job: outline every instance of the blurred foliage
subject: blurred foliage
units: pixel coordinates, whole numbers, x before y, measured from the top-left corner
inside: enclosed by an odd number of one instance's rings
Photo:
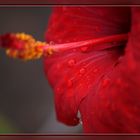
[[[0,115],[0,134],[5,133],[16,133],[17,131],[17,130],[10,120],[9,119],[5,117]]]

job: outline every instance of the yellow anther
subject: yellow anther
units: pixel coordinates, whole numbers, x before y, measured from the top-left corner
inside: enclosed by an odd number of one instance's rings
[[[6,52],[7,55],[14,58],[17,58],[18,54],[18,51],[16,50],[7,49]]]
[[[20,40],[23,41],[23,45],[21,49],[17,50],[19,49],[16,50],[9,48],[6,52],[8,56],[15,58],[19,58],[25,60],[37,59],[41,57],[42,56],[44,52],[43,48],[46,44],[45,42],[37,41],[30,35],[29,35],[22,33],[19,33],[15,34],[16,38],[20,41]]]
[[[29,41],[33,41],[34,43],[35,40],[32,36],[24,33],[19,33],[15,34],[16,37],[21,40],[25,41],[25,40]]]
[[[19,33],[15,34],[11,33],[13,34],[3,35],[1,38],[4,43],[3,44],[5,43],[6,54],[11,57],[15,58],[19,58],[25,60],[38,59],[44,55],[52,55],[54,52],[54,48],[45,42],[37,41],[30,35],[23,33]],[[8,42],[7,44],[4,42]]]

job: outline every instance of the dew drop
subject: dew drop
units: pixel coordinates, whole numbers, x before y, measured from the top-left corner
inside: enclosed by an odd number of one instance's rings
[[[74,59],[70,59],[68,62],[69,67],[70,66],[74,66],[76,62]]]
[[[87,86],[87,88],[88,90],[91,86],[89,83]]]
[[[52,41],[50,41],[49,44],[51,46],[56,44]]]
[[[85,46],[80,48],[82,52],[85,52],[89,49],[87,48],[89,47]]]
[[[74,52],[78,51],[74,48],[74,49],[71,50]]]
[[[122,82],[121,78],[118,78],[116,81],[117,84],[120,85],[122,84]]]
[[[107,87],[108,83],[109,85],[110,79],[107,78],[102,81],[102,86],[103,88]]]
[[[70,40],[66,40],[66,43],[70,43]]]
[[[86,70],[84,69],[86,68],[81,68],[80,70],[80,74],[84,74]]]
[[[67,82],[67,86],[70,87],[72,87],[73,83],[72,80],[68,80]]]
[[[99,71],[96,67],[93,71],[93,73],[97,73]]]
[[[61,88],[59,87],[56,88],[56,93],[59,94],[61,94]]]
[[[58,69],[60,69],[61,65],[59,64],[57,64],[56,67]]]
[[[57,86],[56,91],[60,91],[60,88],[58,87]]]
[[[78,39],[77,38],[73,38],[73,40],[75,43]]]

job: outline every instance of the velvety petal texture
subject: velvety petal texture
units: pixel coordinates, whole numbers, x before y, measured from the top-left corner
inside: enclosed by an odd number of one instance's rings
[[[134,133],[139,133],[140,131],[140,101],[139,103],[140,95],[140,56],[139,52],[140,36],[140,18],[139,20],[140,13],[140,9],[138,8],[133,8],[132,11],[132,25],[128,43],[127,44],[125,51],[125,53],[121,59],[120,62],[109,75],[109,81],[105,88],[103,89],[101,85],[98,85],[98,90],[96,90],[97,95],[95,97],[95,93],[88,94],[87,98],[80,104],[80,108],[83,120],[85,133],[86,132],[122,132],[127,133],[125,132]]]
[[[56,43],[65,43],[79,41],[83,40],[92,39],[109,35],[122,33],[127,32],[129,27],[130,21],[130,9],[128,8],[123,8],[107,7],[109,8],[99,7],[69,7],[63,6],[65,7],[60,7],[54,8],[52,14],[50,18],[49,26],[47,29],[46,37],[47,41],[53,41]]]
[[[140,103],[139,101],[140,95],[140,63],[139,65],[140,57],[139,53],[140,35],[140,19],[139,21],[140,12],[139,8],[132,8],[132,18],[131,15],[131,8],[126,8],[92,7],[60,7],[58,8],[54,8],[46,35],[46,40],[51,42],[53,44],[58,44],[90,40],[88,39],[100,38],[108,36],[130,32],[129,35],[129,40],[127,44],[117,42],[104,44],[95,46],[100,49],[87,51],[86,53],[86,48],[82,48],[78,51],[75,49],[57,53],[49,57],[44,59],[45,72],[53,89],[54,89],[55,97],[56,114],[59,121],[63,122],[68,125],[75,125],[79,123],[79,119],[77,116],[78,110],[80,111],[83,123],[84,131],[87,132],[140,132],[140,111],[139,107]],[[131,32],[130,31],[130,24],[132,23]]]

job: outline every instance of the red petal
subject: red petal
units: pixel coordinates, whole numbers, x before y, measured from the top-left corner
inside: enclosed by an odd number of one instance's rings
[[[80,105],[80,109],[82,116],[84,127],[85,132],[124,132],[124,133],[128,132],[139,133],[140,131],[140,76],[140,23],[140,8],[134,8],[132,12],[132,26],[129,41],[126,48],[125,53],[125,54],[122,58],[119,65],[118,64],[112,73],[111,72],[109,78],[109,82],[106,81],[104,86],[103,82],[108,79],[107,78],[105,74],[104,80],[102,80],[102,85],[98,85],[98,90],[95,91],[90,93]],[[95,97],[95,93],[96,91],[97,95]]]
[[[129,27],[130,9],[128,8],[118,8],[112,7],[114,8],[108,7],[109,8],[99,7],[100,8],[92,7],[57,7],[59,8],[54,8],[46,35],[47,41],[52,41],[56,43],[63,43],[72,42],[90,39],[96,38],[109,35],[123,33],[127,32]]]
[[[112,74],[114,71],[115,64],[120,56],[120,52],[118,48],[113,48],[100,51],[92,51],[85,53],[78,51],[74,51],[74,50],[56,54],[50,57],[45,59],[45,71],[50,82],[54,90],[55,94],[55,102],[57,115],[57,119],[69,125],[75,125],[78,123],[77,112],[80,105],[80,109],[83,118],[85,131],[90,131],[96,130],[91,127],[95,123],[93,117],[92,113],[94,105],[98,104],[98,98],[100,98],[99,94],[100,86],[103,87],[106,87],[111,79]],[[100,8],[86,7],[82,7],[70,8],[64,7],[62,8],[55,8],[52,16],[50,22],[46,36],[48,41],[52,41],[55,43],[62,43],[79,41],[116,34],[128,32],[129,16],[129,9],[125,8]],[[108,44],[108,48],[109,47],[114,45]],[[105,79],[102,83],[102,81],[105,77]],[[95,96],[91,98],[90,96]],[[104,88],[102,88],[103,92]],[[89,119],[86,118],[89,117]],[[97,126],[98,129],[98,123]]]

